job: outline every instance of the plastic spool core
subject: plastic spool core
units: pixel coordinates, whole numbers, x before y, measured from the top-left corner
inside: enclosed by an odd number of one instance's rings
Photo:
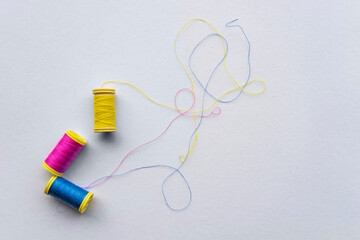
[[[97,89],[93,89],[94,99],[95,99],[97,95],[115,95],[115,89],[105,88],[101,88]],[[94,130],[95,133],[106,132],[116,132],[116,127],[100,127],[102,128],[96,127],[96,123],[95,125]],[[96,109],[93,110],[96,111]]]
[[[82,145],[85,145],[86,144],[86,140],[78,134],[71,130],[67,130],[66,133],[71,139]]]
[[[78,212],[82,213],[81,214],[85,212],[85,211],[89,205],[94,195],[92,192],[89,192],[84,199],[80,206],[78,210]]]
[[[63,173],[59,173],[59,172],[53,169],[49,166],[47,165],[45,161],[42,163],[42,164],[44,168],[52,174],[58,177],[60,177],[64,174]]]
[[[44,193],[48,195],[49,195],[49,191],[54,181],[56,180],[57,176],[52,176],[48,182],[44,190]]]

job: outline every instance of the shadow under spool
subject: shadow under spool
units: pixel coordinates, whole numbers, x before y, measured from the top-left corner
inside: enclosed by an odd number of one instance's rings
[[[93,90],[94,98],[94,133],[107,132],[116,132],[115,119],[115,89],[101,88]]]

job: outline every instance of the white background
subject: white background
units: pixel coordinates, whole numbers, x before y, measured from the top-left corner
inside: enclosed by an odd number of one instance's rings
[[[0,239],[268,239],[360,239],[359,89],[359,1],[199,1],[88,1],[26,1],[0,0],[0,7],[0,204]],[[238,18],[252,44],[252,78],[264,78],[268,87],[264,94],[256,96],[242,95],[236,102],[218,105],[222,108],[222,115],[205,121],[199,132],[199,141],[193,153],[182,169],[192,187],[193,201],[186,211],[174,212],[166,207],[161,194],[161,183],[170,171],[166,169],[148,169],[108,181],[106,185],[93,189],[95,197],[85,214],[81,215],[42,192],[51,175],[40,165],[67,129],[73,129],[89,142],[63,176],[77,184],[85,184],[111,172],[130,149],[158,135],[177,113],[152,104],[129,86],[116,86],[117,132],[107,137],[93,133],[93,97],[91,91],[107,80],[128,81],[138,85],[152,97],[163,103],[172,104],[176,90],[191,86],[172,49],[174,37],[186,21],[194,17],[201,17],[213,23],[228,40],[230,49],[227,65],[235,78],[244,83],[246,75],[246,44],[239,30],[224,28],[226,21]],[[191,119],[183,119],[177,121],[167,134],[157,142],[135,153],[124,163],[119,172],[145,165],[160,164],[178,165],[177,156],[186,150],[192,127]],[[221,55],[221,42],[214,38],[205,43],[194,59],[194,66],[204,82],[215,62]],[[197,22],[190,25],[179,40],[179,54],[185,62],[194,44],[212,31],[204,24]],[[179,178],[174,177],[167,187],[170,203],[180,207],[186,202],[187,192]],[[221,68],[216,75],[210,89],[217,94],[234,86]],[[181,102],[185,105],[190,96],[182,95]]]

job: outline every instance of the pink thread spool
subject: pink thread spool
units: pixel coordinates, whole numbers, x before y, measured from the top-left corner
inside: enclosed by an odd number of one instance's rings
[[[54,175],[57,176],[62,176],[71,163],[76,157],[80,151],[84,146],[86,144],[86,140],[76,133],[70,130],[67,130],[63,137],[42,164],[44,168]]]

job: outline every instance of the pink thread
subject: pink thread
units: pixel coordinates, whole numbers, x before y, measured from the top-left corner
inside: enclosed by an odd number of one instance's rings
[[[165,134],[165,133],[170,127],[178,118],[182,116],[191,117],[202,117],[204,118],[220,114],[221,112],[221,108],[217,107],[213,109],[213,110],[210,114],[206,115],[197,115],[189,116],[184,114],[188,112],[193,108],[193,107],[195,103],[195,98],[194,94],[191,90],[187,88],[183,88],[178,91],[175,96],[174,103],[175,106],[180,114],[174,118],[160,135],[152,140],[149,141],[133,149],[127,153],[113,172],[102,180],[95,184],[90,186],[91,187],[85,187],[85,189],[90,188],[92,188],[101,185],[115,174],[123,163],[132,153],[141,148],[155,141]],[[177,100],[178,94],[183,91],[187,91],[191,92],[193,98],[193,102],[189,109],[185,110],[187,111],[181,112],[180,110],[177,106]]]
[[[61,140],[59,142],[53,150],[45,160],[45,162],[49,167],[58,172],[62,174],[64,173],[71,163],[76,157],[80,151],[83,147],[84,146],[80,144],[71,138],[65,133]]]

